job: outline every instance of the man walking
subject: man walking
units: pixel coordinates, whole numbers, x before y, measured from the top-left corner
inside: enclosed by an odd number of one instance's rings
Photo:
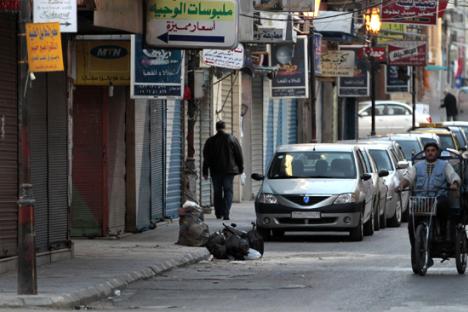
[[[206,142],[203,151],[204,160],[203,163],[203,177],[208,180],[208,168],[212,179],[214,191],[214,198],[215,214],[218,219],[224,218],[224,220],[229,220],[229,215],[232,203],[233,193],[233,180],[235,175],[242,174],[244,169],[242,151],[241,147],[237,139],[232,135],[225,133],[225,123],[219,120],[216,124],[217,134],[209,138]]]
[[[444,108],[445,106],[446,111],[447,121],[456,121],[457,119],[458,112],[457,107],[457,101],[455,96],[447,89],[444,92],[445,98],[444,96],[443,104],[439,107]]]

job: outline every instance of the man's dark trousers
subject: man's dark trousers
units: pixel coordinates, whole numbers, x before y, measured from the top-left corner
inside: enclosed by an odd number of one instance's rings
[[[234,175],[215,175],[211,177],[213,185],[214,191],[214,200],[215,214],[217,218],[229,219],[229,215],[232,203],[233,195],[233,183]]]

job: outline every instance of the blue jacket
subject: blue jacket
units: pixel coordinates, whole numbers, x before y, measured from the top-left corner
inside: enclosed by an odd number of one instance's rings
[[[428,176],[427,171],[427,161],[421,161],[415,164],[416,171],[416,175],[415,188],[419,196],[448,196],[447,185],[448,182],[445,175],[445,169],[448,163],[447,161],[438,159],[435,163],[431,176]],[[427,192],[419,192],[422,190],[429,191]]]

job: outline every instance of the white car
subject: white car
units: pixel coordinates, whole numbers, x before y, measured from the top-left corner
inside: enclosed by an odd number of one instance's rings
[[[375,125],[376,135],[386,135],[392,133],[406,133],[412,126],[412,108],[407,104],[395,101],[376,101],[375,108]],[[372,106],[370,102],[363,102],[358,105],[363,108],[361,108],[358,114],[359,118],[359,138],[365,138],[369,136],[371,132],[371,114]],[[432,117],[427,113],[417,111],[416,112],[416,127],[421,123],[425,123],[432,122]]]

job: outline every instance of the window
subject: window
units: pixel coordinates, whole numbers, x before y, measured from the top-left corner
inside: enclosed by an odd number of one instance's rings
[[[443,149],[451,148],[452,149],[456,149],[454,141],[451,135],[438,135],[440,140],[440,148]]]
[[[419,144],[416,140],[412,141],[413,140],[397,140],[397,141],[401,147],[405,156],[405,159],[410,161],[412,158],[412,156],[422,151],[422,150]]]
[[[370,172],[366,169],[363,159],[362,152],[358,150],[358,165],[360,174],[366,173]]]
[[[303,151],[299,152],[282,152],[275,155],[269,170],[268,179],[283,179],[306,178],[349,179],[355,179],[357,174],[354,157],[352,152],[336,152]]]
[[[370,161],[369,156],[366,151],[362,151],[362,157],[364,161],[366,170],[366,173],[372,173],[373,171],[372,166]]]
[[[393,104],[389,104],[387,105],[388,115],[400,116],[398,115],[407,115],[408,113],[407,109],[404,107],[400,105]]]
[[[381,104],[375,106],[375,112],[376,116],[380,116],[385,115],[385,106]],[[368,107],[365,111],[364,109],[364,113],[368,115],[365,116],[371,116],[372,112],[372,107]]]
[[[379,171],[383,170],[394,171],[393,165],[389,155],[386,150],[371,150],[369,151],[375,162],[377,166]]]

